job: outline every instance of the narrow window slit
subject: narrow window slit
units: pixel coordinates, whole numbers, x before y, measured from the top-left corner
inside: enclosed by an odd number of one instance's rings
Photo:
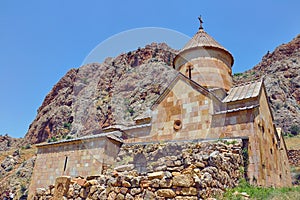
[[[64,170],[62,171],[66,171],[67,164],[68,158],[68,156],[65,157]]]
[[[192,77],[192,68],[190,66],[188,70],[189,70],[189,79],[193,78]]]
[[[192,77],[192,72],[193,68],[190,64],[188,67],[187,65],[186,71],[186,75],[188,75],[188,78],[191,79]]]

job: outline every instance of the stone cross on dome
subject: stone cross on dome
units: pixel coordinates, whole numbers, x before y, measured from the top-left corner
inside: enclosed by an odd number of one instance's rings
[[[200,22],[200,26],[199,29],[203,29],[203,22],[201,14],[198,18],[199,22]]]

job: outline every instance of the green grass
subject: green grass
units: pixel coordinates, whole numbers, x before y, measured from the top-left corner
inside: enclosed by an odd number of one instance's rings
[[[246,199],[240,193],[244,192],[250,195],[250,199],[257,200],[299,200],[300,198],[300,186],[287,188],[264,188],[252,186],[243,179],[240,183],[238,187],[232,189],[228,189],[223,195],[223,197],[216,199],[224,199],[239,200]]]

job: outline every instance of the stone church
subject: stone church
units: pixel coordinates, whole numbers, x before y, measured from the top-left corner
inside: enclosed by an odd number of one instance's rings
[[[270,108],[263,79],[259,81],[245,83],[241,85],[233,86],[232,79],[232,67],[234,59],[231,53],[204,31],[200,19],[200,28],[192,38],[179,52],[173,62],[173,68],[180,72],[152,106],[150,111],[137,118],[134,126],[127,127],[122,125],[117,125],[106,128],[101,134],[47,144],[38,145],[37,159],[32,178],[31,190],[40,187],[44,187],[55,182],[55,177],[64,175],[77,176],[95,175],[103,169],[103,160],[107,163],[114,163],[114,158],[118,155],[118,150],[122,144],[150,143],[170,141],[177,142],[199,140],[210,140],[235,138],[244,139],[248,155],[246,176],[251,184],[262,186],[291,186],[290,172],[285,142],[280,130],[275,127],[273,115]]]

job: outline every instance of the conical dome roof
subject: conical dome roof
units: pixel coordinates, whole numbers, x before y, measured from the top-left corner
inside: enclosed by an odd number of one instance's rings
[[[232,54],[215,40],[208,34],[203,30],[201,17],[199,17],[200,25],[199,29],[197,32],[186,44],[176,56],[173,61],[173,68],[177,70],[183,74],[190,79],[194,81],[200,85],[209,88],[219,88],[223,89],[227,91],[231,88],[232,84],[232,67],[234,60]]]
[[[185,46],[182,48],[180,52],[182,52],[186,50],[198,47],[213,47],[222,49],[228,52],[228,53],[230,52],[221,45],[214,39],[209,35],[202,29],[199,29],[197,33],[193,36],[193,38],[187,42]]]
[[[200,27],[196,34],[192,37],[192,39],[188,41],[185,45],[179,52],[176,56],[180,56],[183,52],[195,49],[202,48],[215,48],[225,52],[225,54],[228,54],[230,58],[231,62],[230,63],[231,67],[233,65],[234,59],[231,53],[207,33],[204,30],[202,26],[201,20],[200,22]],[[200,20],[202,19],[198,19]]]

